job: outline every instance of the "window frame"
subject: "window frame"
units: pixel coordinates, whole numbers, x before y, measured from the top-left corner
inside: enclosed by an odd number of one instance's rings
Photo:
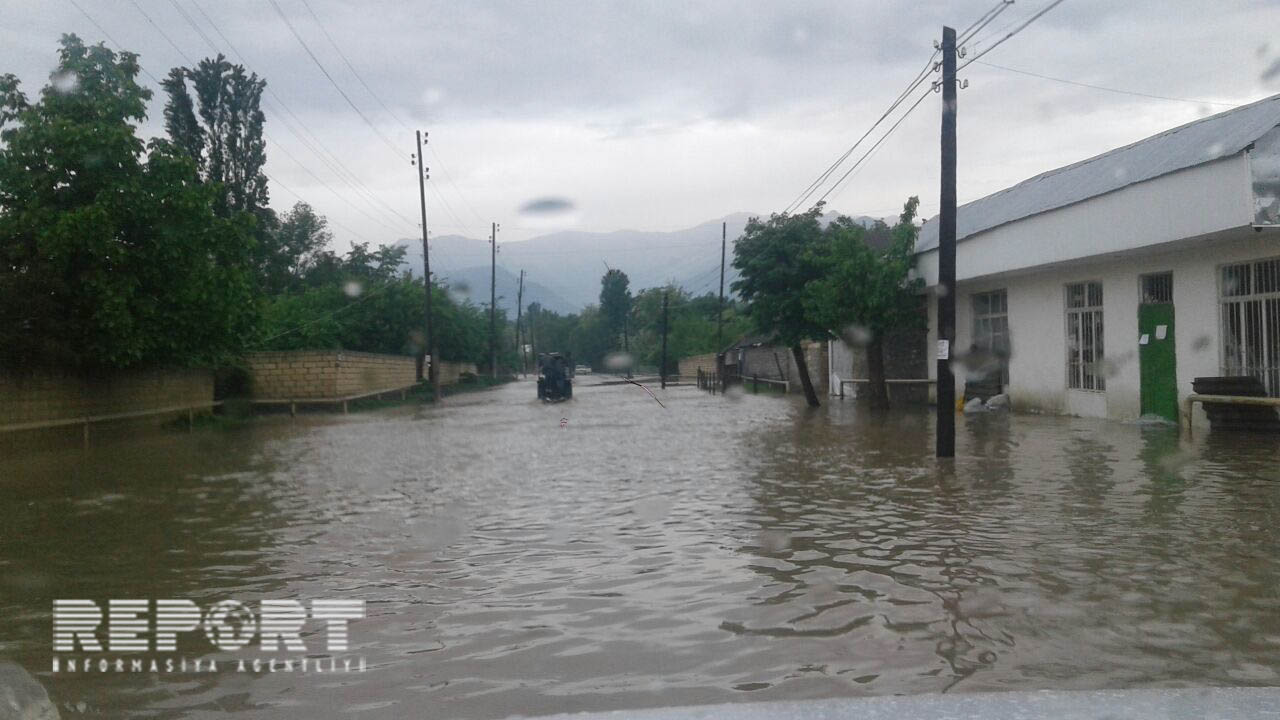
[[[998,288],[986,291],[970,293],[971,335],[971,341],[975,346],[990,351],[994,350],[992,340],[997,337],[1002,337],[1007,350],[1010,340],[1010,331],[1008,315],[1008,288]],[[987,344],[985,347],[981,342],[982,336],[979,331],[979,323],[985,321],[989,324],[996,319],[1003,320],[1003,333],[988,332],[986,336]],[[1001,361],[1000,380],[1003,387],[1009,386],[1009,367],[1007,362]],[[993,297],[1000,297],[1000,311],[991,311]],[[979,297],[986,302],[987,312],[979,312],[978,306]]]
[[[1259,290],[1258,266],[1269,263],[1276,263],[1278,267],[1273,271],[1280,274],[1280,255],[1221,263],[1215,269],[1218,297],[1219,343],[1219,372],[1225,376],[1259,376],[1269,397],[1280,397],[1280,340],[1274,339],[1280,336],[1280,276],[1271,277],[1272,288],[1264,292]],[[1249,324],[1250,309],[1257,312],[1257,339],[1261,346],[1260,365],[1256,366],[1247,360],[1250,329],[1245,326]],[[1225,275],[1228,268],[1247,268],[1244,278],[1246,291],[1226,294]],[[1228,316],[1230,307],[1236,307],[1235,316],[1239,332],[1245,339],[1237,352],[1231,353]],[[1266,357],[1271,354],[1269,366]]]
[[[1098,370],[1105,357],[1105,301],[1104,284],[1100,279],[1065,283],[1063,296],[1065,384],[1067,390],[1096,393],[1106,393],[1105,375]],[[1072,290],[1075,286],[1082,288],[1081,296],[1083,305],[1072,306]],[[1072,348],[1072,319],[1076,319],[1076,333],[1080,338],[1080,347]],[[1084,327],[1087,318],[1091,327],[1088,337],[1090,346],[1087,353]],[[1097,286],[1097,304],[1091,304],[1093,294],[1090,286]],[[1073,363],[1073,355],[1077,356]]]

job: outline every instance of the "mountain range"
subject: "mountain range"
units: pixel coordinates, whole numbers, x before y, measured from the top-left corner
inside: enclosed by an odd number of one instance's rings
[[[523,303],[527,307],[532,301],[559,313],[577,312],[587,305],[598,302],[601,276],[610,268],[620,269],[628,275],[632,292],[671,283],[695,295],[719,292],[722,222],[727,236],[725,279],[725,292],[738,275],[732,266],[734,241],[742,234],[749,218],[761,214],[741,212],[710,220],[690,228],[668,232],[624,230],[608,232],[558,231],[518,242],[500,243],[494,272],[498,307],[505,308],[514,318],[520,269],[525,271]],[[453,297],[487,305],[489,301],[490,249],[487,239],[475,239],[457,235],[432,235],[432,273],[449,286]],[[402,239],[397,243],[406,247],[406,266],[418,274],[422,268],[421,241]],[[868,226],[877,219],[858,215],[854,220]],[[834,219],[838,213],[824,215],[824,223]]]

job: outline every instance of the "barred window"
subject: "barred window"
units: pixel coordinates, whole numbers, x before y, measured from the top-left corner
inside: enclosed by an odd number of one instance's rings
[[[1105,390],[1105,382],[1099,367],[1103,357],[1103,312],[1102,285],[1098,282],[1087,282],[1066,285],[1067,378],[1067,388],[1100,391]]]
[[[1221,267],[1222,357],[1222,374],[1227,375],[1247,375],[1257,377],[1263,384],[1269,397],[1280,397],[1280,258],[1261,261],[1228,265]]]

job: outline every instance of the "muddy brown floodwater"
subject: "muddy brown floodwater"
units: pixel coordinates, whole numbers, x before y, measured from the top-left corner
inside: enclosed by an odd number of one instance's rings
[[[795,397],[710,396],[688,386],[659,391],[665,411],[636,386],[592,386],[581,376],[572,402],[542,406],[528,381],[450,400],[440,408],[405,407],[340,417],[268,418],[237,427],[112,439],[90,450],[25,450],[0,459],[0,654],[32,671],[67,717],[207,717],[234,711],[243,717],[474,717],[717,702],[910,693],[1280,684],[1280,462],[1275,438],[1208,436],[1180,446],[1175,429],[1056,417],[992,415],[959,419],[956,461],[940,468],[933,458],[932,414],[903,412],[876,419],[838,400],[810,412]],[[369,617],[352,625],[350,654],[366,658],[366,673],[160,673],[51,673],[53,599],[189,598],[204,606],[224,599],[364,599]],[[213,649],[196,635],[184,654],[193,659]]]

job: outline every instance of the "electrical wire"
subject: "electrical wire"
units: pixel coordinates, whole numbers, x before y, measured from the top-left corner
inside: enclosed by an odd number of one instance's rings
[[[926,80],[932,70],[936,70],[934,61],[941,51],[936,48],[926,62],[924,67],[907,85],[884,112],[860,138],[842,154],[789,205],[784,212],[791,213],[799,209],[854,152],[901,104],[917,88]],[[1000,0],[973,23],[962,34],[969,37],[980,30],[1012,4],[1007,0]],[[829,195],[829,190],[822,197]]]
[[[401,150],[377,128],[377,127],[351,99],[336,81],[302,37],[280,7],[277,0],[269,0],[270,4],[312,61],[330,83],[359,117],[383,142],[396,157],[401,157]]]
[[[976,61],[1022,31],[1028,26],[1063,2],[1063,0],[1054,0],[1050,3],[1007,34],[1002,37],[993,44],[959,66],[956,71],[957,73]]]
[[[1000,65],[986,61],[977,61],[977,64],[999,69],[1014,73],[1090,89],[1145,98],[1205,105],[1213,105],[1231,108],[1239,107],[1241,105],[1230,103],[1165,96],[1114,88],[1071,80]]]
[[[854,163],[820,198],[818,202],[822,202],[832,193],[855,171],[859,168],[862,164],[897,128],[933,91],[930,89],[921,94],[917,99],[907,110],[880,138],[875,144]]]

